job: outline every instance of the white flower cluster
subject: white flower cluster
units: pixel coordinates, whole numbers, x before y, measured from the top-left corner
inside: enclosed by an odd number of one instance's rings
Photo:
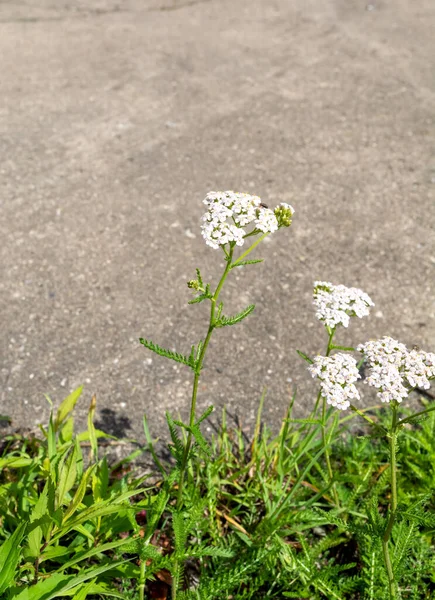
[[[358,346],[357,350],[363,353],[370,369],[370,376],[364,381],[369,385],[378,389],[378,396],[382,402],[387,403],[394,401],[400,402],[408,396],[410,389],[417,387],[428,389],[430,385],[430,379],[435,378],[435,354],[415,349],[408,351],[405,345],[392,338],[386,336],[379,340],[367,342]]]
[[[259,197],[243,193],[238,193],[231,191],[223,192],[209,192],[203,202],[209,207],[203,218],[202,234],[207,244],[215,249],[230,242],[235,242],[238,246],[242,246],[247,232],[243,228],[253,222],[255,228],[265,233],[277,231],[279,225],[278,220],[272,210],[262,205]],[[291,213],[295,212],[290,205],[282,203],[282,207],[291,209]]]
[[[413,388],[418,387],[424,389],[429,389],[430,385],[430,379],[435,379],[435,354],[426,352],[425,351],[413,349],[408,354],[405,359],[404,371],[408,382],[412,389]]]
[[[326,399],[327,403],[339,409],[344,410],[348,408],[350,404],[350,400],[360,398],[359,393],[354,384],[361,376],[358,371],[356,360],[351,356],[338,353],[330,357],[316,356],[313,364],[308,367],[313,377],[317,377],[320,381],[321,391],[322,396]]]
[[[275,232],[278,228],[278,222],[276,217],[273,211],[268,208],[260,207],[258,212],[258,216],[255,220],[255,227],[265,233],[268,232]]]
[[[374,304],[369,296],[361,290],[357,288],[349,288],[343,285],[334,285],[328,282],[320,282],[318,281],[314,283],[313,302],[316,307],[316,317],[332,329],[341,323],[345,327],[349,326],[350,317],[355,316],[361,318],[369,314],[369,307],[374,306]]]

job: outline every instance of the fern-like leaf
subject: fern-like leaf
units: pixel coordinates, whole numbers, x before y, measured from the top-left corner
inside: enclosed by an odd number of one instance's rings
[[[244,266],[253,264],[260,263],[264,261],[264,259],[254,259],[250,260],[246,260],[238,262],[237,263],[232,265],[230,268],[231,269]]]
[[[202,288],[204,286],[200,270],[199,268],[196,268],[196,272],[199,284]]]
[[[169,413],[166,413],[166,418],[171,438],[173,445],[168,446],[177,462],[177,466],[180,468],[183,461],[184,447],[183,443],[180,438],[179,434],[176,428],[176,424],[173,420]]]
[[[144,536],[144,540],[149,540],[152,536],[164,511],[169,500],[169,494],[168,489],[164,488],[159,491],[157,495],[152,498],[153,502],[147,509],[147,520],[145,532]]]
[[[183,513],[175,510],[172,516],[172,521],[175,540],[175,553],[179,556],[184,556],[186,543],[187,543],[188,531]]]
[[[196,443],[203,451],[207,457],[211,458],[212,452],[210,446],[204,437],[200,429],[199,425],[213,412],[214,408],[213,406],[210,406],[199,418],[196,423],[192,427],[178,420],[172,421],[172,425],[180,427],[189,432],[194,438]]]
[[[196,354],[195,359],[196,364],[198,363],[199,359],[203,346],[203,342],[201,339],[198,343],[196,350]]]
[[[194,437],[195,441],[197,444],[208,458],[212,458],[212,453],[211,449],[209,445],[202,434],[199,427],[195,424],[191,429],[192,434]]]
[[[201,416],[197,419],[196,424],[197,425],[201,424],[214,410],[214,405],[213,407],[212,405],[208,407]]]
[[[402,564],[406,559],[410,552],[414,541],[414,532],[416,527],[415,524],[402,521],[396,531],[396,542],[394,550],[393,563],[393,570],[397,578],[398,571]]]
[[[163,348],[149,340],[142,338],[138,339],[142,345],[159,355],[170,359],[175,361],[186,365],[195,370],[196,366],[195,360],[193,359],[191,355],[188,357],[179,353]]]
[[[250,305],[238,314],[229,317],[221,316],[215,323],[215,327],[220,328],[218,327],[230,326],[234,325],[238,323],[247,317],[254,309],[256,305]]]
[[[367,591],[368,595],[368,600],[375,600],[374,592],[375,590],[375,585],[376,577],[375,577],[377,565],[376,564],[377,553],[374,547],[372,547],[370,552],[367,557],[368,559],[367,563],[368,571],[368,587]]]
[[[207,299],[211,299],[212,297],[209,284],[206,284],[206,287],[204,292],[198,296],[188,301],[188,304],[192,304],[199,303]]]
[[[200,546],[195,548],[189,553],[191,558],[201,558],[207,556],[215,558],[230,558],[234,556],[234,552],[227,548],[223,548],[210,546]]]
[[[304,360],[309,364],[313,364],[313,360],[307,355],[301,351],[300,350],[296,350],[297,354]]]
[[[215,320],[216,322],[220,320],[222,314],[223,306],[223,302],[220,302],[217,308],[217,312]]]

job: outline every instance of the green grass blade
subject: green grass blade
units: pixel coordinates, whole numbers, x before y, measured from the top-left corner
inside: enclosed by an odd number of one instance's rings
[[[2,593],[14,583],[16,569],[21,555],[21,544],[26,528],[27,523],[21,523],[10,537],[4,542],[0,548],[0,593]]]

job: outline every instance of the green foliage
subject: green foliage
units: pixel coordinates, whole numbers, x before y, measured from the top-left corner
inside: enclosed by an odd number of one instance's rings
[[[106,595],[105,586],[116,573],[121,574],[125,560],[107,560],[106,552],[114,551],[126,543],[126,539],[116,539],[120,533],[130,530],[133,534],[137,527],[134,517],[135,509],[128,499],[144,492],[134,482],[111,477],[107,459],[97,460],[97,439],[105,435],[94,428],[95,396],[90,405],[87,436],[74,435],[72,411],[83,390],[79,388],[62,402],[55,417],[52,411],[47,429],[41,428],[43,439],[9,436],[3,443],[3,469],[0,476],[0,535],[4,540],[0,547],[0,592],[6,600],[47,600],[68,595],[83,598],[97,590],[99,594]],[[90,462],[84,467],[83,449],[81,439],[90,440],[91,448]],[[115,591],[114,596],[123,597]]]
[[[244,319],[250,314],[252,313],[255,308],[255,305],[250,305],[242,311],[233,316],[228,317],[219,314],[219,318],[215,321],[215,327],[218,328],[226,326],[231,326],[236,324],[240,322]]]
[[[341,418],[319,393],[309,417],[293,419],[294,395],[278,433],[274,435],[262,421],[263,393],[251,441],[241,429],[228,430],[225,411],[217,435],[207,440],[200,428],[213,410],[212,406],[196,417],[197,392],[205,355],[214,330],[239,323],[255,310],[252,304],[233,316],[225,316],[219,297],[230,270],[263,261],[246,258],[269,233],[254,228],[242,238],[259,237],[235,260],[236,240],[223,245],[225,269],[213,293],[197,268],[197,279],[187,282],[196,295],[188,304],[210,300],[210,318],[204,337],[186,356],[141,338],[140,343],[156,354],[190,367],[194,374],[189,422],[165,414],[170,435],[169,460],[159,456],[144,416],[143,422],[146,444],[111,466],[98,441],[109,436],[95,427],[96,397],[91,398],[85,432],[75,433],[73,411],[82,393],[81,386],[64,399],[56,412],[51,410],[48,427],[39,426],[43,437],[10,435],[0,442],[0,593],[2,600],[47,600],[70,597],[74,600],[99,600],[107,596],[134,600],[171,595],[172,600],[250,600],[292,598],[318,600],[425,600],[435,596],[435,407],[422,399],[423,409],[413,413],[392,400],[387,412],[351,407],[352,413]],[[136,478],[134,461],[148,451],[156,466],[154,473]],[[353,347],[333,343],[337,328],[325,325],[328,336],[326,356],[335,351],[354,351]],[[284,203],[274,210],[279,228],[290,225],[293,210]],[[351,421],[362,417],[364,430],[357,430]],[[307,354],[297,352],[309,364],[314,363]]]
[[[196,361],[194,355],[194,347],[192,347],[191,353],[189,357],[167,349],[165,349],[150,341],[143,338],[138,339],[142,345],[159,355],[170,359],[188,366],[195,371],[196,367]]]
[[[14,583],[14,577],[21,554],[21,542],[24,536],[27,525],[25,522],[21,522],[8,539],[4,542],[0,548],[0,593],[5,592]]]
[[[201,274],[199,269],[197,267],[196,271],[197,275],[197,280],[192,280],[188,282],[188,287],[193,290],[197,292],[202,292],[197,296],[188,302],[188,304],[192,304],[199,303],[207,299],[211,299],[213,295],[212,295],[209,284],[204,285]]]
[[[264,259],[250,259],[252,260],[247,260],[239,261],[235,264],[231,265],[231,269],[245,266],[255,264],[260,263],[264,261]]]
[[[297,354],[310,365],[313,364],[313,360],[307,355],[301,351],[300,350],[296,350]]]
[[[80,395],[72,395],[52,417],[41,439],[10,435],[2,441],[0,488],[0,596],[6,600],[47,600],[51,598],[98,599],[106,597],[138,599],[151,597],[151,586],[161,585],[163,575],[177,589],[177,599],[236,600],[303,598],[318,600],[389,600],[381,541],[389,516],[390,473],[388,447],[382,437],[371,438],[366,431],[345,430],[340,424],[329,442],[331,462],[340,506],[336,507],[328,478],[319,420],[292,418],[293,398],[278,434],[273,435],[262,420],[263,395],[252,439],[247,441],[240,430],[228,430],[225,412],[218,435],[207,441],[200,429],[213,410],[211,406],[190,426],[167,415],[174,463],[164,461],[154,447],[145,419],[146,445],[143,449],[157,460],[155,482],[147,488],[127,472],[119,479],[97,445],[103,434],[94,428],[95,398],[91,404],[86,432],[75,434],[71,428],[72,410]],[[399,438],[399,504],[390,542],[392,564],[401,599],[430,599],[435,593],[434,437],[435,413],[430,411],[424,421],[415,425],[407,422]],[[177,488],[189,433],[192,437],[182,506],[176,507]],[[383,428],[388,426],[382,413],[374,411],[369,415]]]

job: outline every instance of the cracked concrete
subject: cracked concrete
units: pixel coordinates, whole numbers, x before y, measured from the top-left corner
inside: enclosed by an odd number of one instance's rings
[[[264,417],[277,427],[295,385],[298,389],[297,410],[301,415],[313,404],[314,385],[295,349],[312,354],[323,351],[326,341],[311,304],[312,282],[321,279],[363,288],[377,303],[370,317],[341,332],[340,341],[346,345],[387,334],[429,350],[435,350],[434,270],[435,264],[434,49],[435,4],[430,0],[377,2],[334,0],[297,2],[284,0],[210,0],[199,2],[122,0],[41,1],[37,2],[0,2],[0,141],[1,366],[2,388],[0,413],[12,416],[12,427],[34,426],[48,417],[47,393],[56,403],[82,382],[86,389],[77,413],[83,421],[91,395],[97,393],[99,423],[108,430],[142,439],[141,416],[146,410],[153,434],[165,437],[164,410],[187,414],[191,381],[188,370],[148,353],[137,341],[143,336],[184,353],[205,334],[207,307],[186,305],[190,295],[185,284],[200,266],[205,279],[216,283],[222,264],[219,254],[205,247],[199,233],[202,199],[209,189],[232,189],[257,193],[269,205],[288,200],[297,210],[291,230],[272,237],[260,252],[266,263],[232,276],[222,296],[229,314],[254,302],[256,312],[237,328],[218,331],[211,345],[200,388],[199,407],[227,405],[246,427],[251,427],[263,387],[268,388]]]

